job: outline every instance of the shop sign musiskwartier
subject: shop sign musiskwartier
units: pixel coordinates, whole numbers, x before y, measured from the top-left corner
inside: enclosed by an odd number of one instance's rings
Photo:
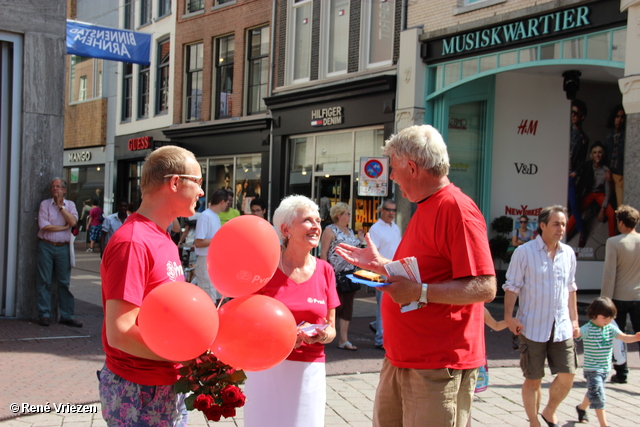
[[[317,127],[320,126],[328,126],[340,124],[344,123],[343,107],[339,106],[324,108],[313,110],[311,112],[311,126]]]

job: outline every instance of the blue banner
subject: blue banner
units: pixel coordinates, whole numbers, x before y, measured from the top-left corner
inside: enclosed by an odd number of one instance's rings
[[[125,30],[103,27],[71,20],[67,20],[67,31],[66,36],[67,54],[80,55],[78,56],[97,58],[144,65],[150,65],[151,34],[142,33]]]

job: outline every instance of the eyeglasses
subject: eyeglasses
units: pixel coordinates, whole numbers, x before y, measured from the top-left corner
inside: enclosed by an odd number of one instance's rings
[[[169,178],[175,176],[179,177],[180,178],[187,179],[195,183],[199,186],[202,186],[203,181],[203,177],[193,176],[195,175],[177,174],[169,174],[162,177],[165,178]]]
[[[383,208],[383,210],[394,213],[398,210],[396,209]]]
[[[577,110],[572,110],[571,113],[571,115],[575,115],[576,116],[580,115],[580,112]]]
[[[518,221],[521,223],[528,223],[528,221],[522,220]]]

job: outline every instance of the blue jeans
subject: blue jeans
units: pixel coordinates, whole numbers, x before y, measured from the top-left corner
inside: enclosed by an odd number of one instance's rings
[[[379,346],[383,345],[383,331],[381,311],[381,303],[383,292],[375,290],[377,304],[375,326],[376,330],[375,341],[375,345]]]
[[[156,426],[161,427],[169,426],[178,427],[187,427],[188,415],[184,401],[185,395],[174,393],[172,385],[145,386],[128,381],[112,372],[104,365],[101,371],[98,371],[99,389],[103,417],[108,426],[119,427],[125,426],[130,427]]]
[[[47,317],[51,317],[51,297],[50,288],[53,277],[55,275],[58,287],[58,300],[61,320],[69,320],[74,318],[75,301],[73,296],[70,291],[70,277],[71,269],[70,262],[69,245],[59,246],[54,246],[44,241],[40,240],[37,247],[36,282],[38,314],[40,318]]]
[[[605,387],[605,383],[609,372],[593,371],[584,371],[584,375],[587,382],[587,397],[590,403],[589,407],[592,409],[604,409],[606,400]]]

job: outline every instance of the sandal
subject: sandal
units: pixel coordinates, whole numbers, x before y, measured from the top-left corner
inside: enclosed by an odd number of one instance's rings
[[[358,348],[348,341],[347,341],[343,343],[339,345],[338,344],[338,349],[340,349],[352,351],[356,351],[357,349]]]
[[[578,416],[579,423],[588,422],[589,420],[589,418],[586,412],[586,410],[582,410],[579,406],[576,406],[576,409]]]

